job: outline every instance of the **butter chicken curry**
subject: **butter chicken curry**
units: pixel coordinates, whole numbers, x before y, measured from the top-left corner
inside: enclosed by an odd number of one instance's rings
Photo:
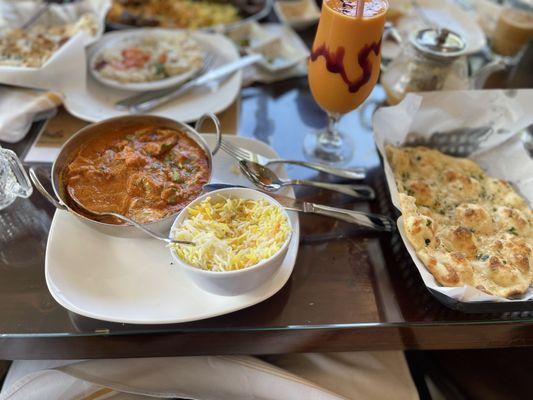
[[[184,133],[174,129],[142,127],[132,132],[112,132],[101,135],[83,144],[65,170],[63,178],[66,194],[69,188],[87,209],[99,212],[116,212],[129,217],[141,223],[153,222],[178,212],[199,195],[210,174],[208,158],[204,150],[193,140]],[[115,218],[96,218],[90,215],[90,218],[109,223],[118,224],[123,223]]]

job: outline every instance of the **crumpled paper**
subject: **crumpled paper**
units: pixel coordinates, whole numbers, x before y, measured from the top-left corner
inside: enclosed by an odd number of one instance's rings
[[[36,24],[43,25],[75,22],[83,13],[94,12],[100,25],[97,33],[94,37],[85,32],[80,32],[70,39],[54,53],[46,63],[40,68],[29,68],[6,66],[0,66],[0,83],[31,88],[46,89],[62,92],[69,88],[78,87],[84,88],[86,81],[86,62],[85,47],[93,43],[100,38],[104,30],[105,16],[111,4],[110,0],[84,0],[72,4],[52,5],[48,11],[39,18]],[[44,4],[34,1],[0,1],[0,30],[15,27],[19,27],[31,17]]]
[[[530,156],[521,139],[522,130],[533,123],[533,90],[487,90],[483,91],[466,91],[434,92],[408,94],[404,100],[396,106],[380,108],[376,111],[373,121],[375,141],[384,161],[384,168],[393,204],[401,211],[398,191],[392,170],[385,153],[386,144],[397,146],[414,143],[438,149],[446,153],[470,158],[479,164],[489,175],[509,181],[528,202],[531,207],[533,203],[533,160]],[[519,298],[508,299],[484,293],[471,286],[457,287],[442,287],[418,258],[414,249],[406,238],[402,216],[398,220],[398,228],[404,243],[427,287],[459,301],[466,302],[491,301],[496,302],[519,301],[533,299],[533,287]]]

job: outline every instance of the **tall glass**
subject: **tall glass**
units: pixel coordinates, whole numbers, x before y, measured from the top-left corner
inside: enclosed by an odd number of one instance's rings
[[[347,162],[353,157],[353,139],[337,129],[337,122],[342,115],[357,108],[369,95],[376,83],[380,72],[381,54],[380,50],[385,21],[385,15],[388,8],[387,0],[323,0],[321,15],[308,66],[309,85],[313,96],[322,109],[327,112],[329,121],[327,128],[322,131],[307,134],[304,141],[305,154],[312,160],[339,164]]]

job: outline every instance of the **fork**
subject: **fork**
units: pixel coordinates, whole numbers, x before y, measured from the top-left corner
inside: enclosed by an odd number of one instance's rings
[[[275,159],[269,158],[237,146],[227,141],[223,140],[221,142],[221,148],[227,153],[239,161],[244,160],[252,161],[265,166],[282,163],[287,164],[297,165],[344,178],[356,180],[363,180],[366,176],[366,171],[362,168],[349,169],[343,168],[338,168],[318,163],[295,160]]]
[[[191,77],[177,85],[164,89],[146,92],[128,97],[115,103],[115,107],[120,110],[129,110],[131,107],[141,103],[144,103],[156,98],[160,98],[168,95],[174,92],[178,89],[191,81],[207,72],[214,64],[217,57],[213,54],[208,54],[205,58],[203,66],[194,73]]]

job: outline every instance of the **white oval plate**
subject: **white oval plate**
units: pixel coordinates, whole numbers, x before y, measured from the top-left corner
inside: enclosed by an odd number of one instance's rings
[[[125,83],[103,77],[95,68],[96,59],[101,52],[106,49],[122,45],[126,42],[150,35],[157,35],[161,33],[170,34],[181,34],[186,31],[180,30],[150,29],[135,29],[106,33],[96,44],[90,48],[89,55],[89,70],[93,78],[105,85],[117,89],[135,91],[147,91],[163,89],[182,83],[192,76],[198,69],[193,69],[184,73],[158,80],[145,82]],[[195,40],[197,36],[193,31],[190,34]]]
[[[177,267],[171,264],[171,256],[165,244],[153,239],[130,239],[116,238],[99,233],[82,223],[75,216],[63,211],[56,211],[49,233],[45,261],[45,273],[47,285],[55,300],[70,311],[87,317],[113,322],[143,324],[159,324],[189,322],[222,315],[254,305],[272,296],[283,287],[291,275],[298,252],[299,238],[299,223],[297,213],[289,212],[294,231],[289,246],[288,252],[279,270],[273,278],[258,288],[245,294],[231,297],[214,295],[200,289]],[[252,186],[238,171],[235,161],[221,151],[214,158],[214,175],[212,181]],[[274,150],[262,142],[241,137],[227,136],[225,140],[272,158],[279,157]],[[282,166],[275,169],[284,179],[288,175]],[[211,147],[215,141],[213,135],[204,135]],[[293,196],[292,188],[282,194]]]
[[[218,113],[224,110],[232,104],[240,91],[242,79],[241,71],[235,73],[224,81],[214,90],[208,87],[198,88],[191,91],[180,97],[150,111],[150,114],[166,117],[185,122],[190,122],[194,121],[207,112]],[[111,88],[97,81],[91,74],[87,74],[87,84],[85,90],[75,89],[66,91],[64,105],[67,110],[75,116],[86,121],[95,122],[116,116],[127,115],[129,112],[117,110],[114,105],[118,101],[134,95],[136,92]],[[193,36],[202,46],[209,53],[216,55],[216,61],[212,68],[237,60],[239,56],[237,49],[229,39],[219,34],[200,32],[194,32]]]

